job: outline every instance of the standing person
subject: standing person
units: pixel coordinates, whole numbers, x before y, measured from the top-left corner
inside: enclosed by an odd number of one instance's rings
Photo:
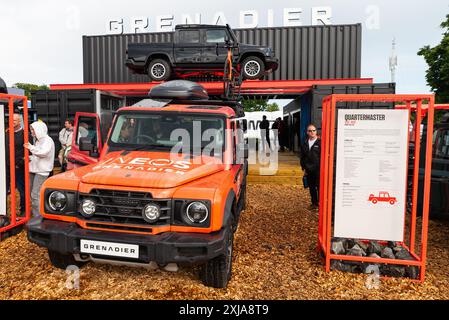
[[[273,130],[274,139],[273,147],[277,152],[279,149],[279,144],[280,146],[279,139],[279,133],[280,129],[281,119],[282,118],[278,117],[273,124],[271,129]]]
[[[305,142],[301,145],[300,163],[308,182],[311,198],[312,204],[309,208],[311,210],[317,210],[319,203],[319,191],[320,169],[321,141],[317,134],[317,130],[315,125],[311,124],[307,127],[307,138]]]
[[[279,125],[279,135],[280,151],[283,152],[286,150],[284,149],[288,149],[288,128],[285,121],[282,119],[281,118]]]
[[[19,114],[15,113],[13,114],[14,134],[14,146],[15,150],[14,154],[15,170],[15,185],[19,192],[20,196],[20,212],[23,213],[25,212],[25,190],[24,167],[24,133],[21,122],[21,118]],[[8,127],[6,131],[5,147],[6,161],[6,183],[7,193],[10,194],[11,193],[10,186],[10,157],[9,152],[10,148],[9,131]],[[7,216],[0,216],[0,227],[8,225],[10,222]]]
[[[63,171],[65,171],[65,166],[66,164],[64,160],[64,155],[67,149],[67,148],[71,147],[73,134],[73,121],[69,119],[66,119],[64,126],[64,127],[59,133],[59,141],[61,145],[61,148],[58,154],[58,159]]]
[[[270,138],[270,133],[269,122],[266,115],[265,116],[264,114],[263,119],[260,124],[261,134],[261,138],[263,150],[265,153],[266,148],[266,144],[268,144],[269,149],[271,149]]]
[[[54,141],[47,134],[48,130],[46,124],[40,120],[31,124],[31,134],[36,140],[35,146],[30,143],[24,145],[31,153],[29,166],[30,176],[30,184],[32,208],[32,212],[33,216],[40,216],[40,191],[43,183],[53,170],[54,164],[55,148]]]

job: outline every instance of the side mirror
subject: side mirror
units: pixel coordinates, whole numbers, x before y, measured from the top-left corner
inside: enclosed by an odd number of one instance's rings
[[[79,146],[79,150],[82,151],[86,151],[93,152],[95,146],[93,145],[92,140],[92,139],[85,137],[81,138],[80,137]]]
[[[226,35],[224,39],[226,45],[229,45],[231,43],[230,39],[228,35]]]

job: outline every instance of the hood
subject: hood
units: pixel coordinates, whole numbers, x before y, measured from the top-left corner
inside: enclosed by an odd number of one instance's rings
[[[47,135],[48,130],[46,125],[44,122],[40,121],[37,121],[33,123],[32,122],[31,127],[34,129],[36,137],[39,140]]]
[[[169,152],[157,152],[139,151],[127,153],[121,151],[111,153],[102,161],[92,167],[92,170],[81,178],[81,183],[130,187],[153,188],[173,188],[218,172],[224,170],[225,166],[220,160],[212,157],[194,157],[186,156],[182,158],[171,159]]]

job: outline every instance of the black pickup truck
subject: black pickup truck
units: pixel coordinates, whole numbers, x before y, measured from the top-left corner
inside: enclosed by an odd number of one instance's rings
[[[244,79],[261,79],[266,73],[276,71],[278,67],[278,61],[272,48],[268,47],[238,43],[237,39],[229,25],[224,26],[214,25],[176,25],[173,43],[128,44],[126,66],[135,73],[146,74],[154,81],[164,81],[176,76],[205,74],[206,73],[218,75],[223,73],[229,46],[233,47],[233,66],[240,70]]]

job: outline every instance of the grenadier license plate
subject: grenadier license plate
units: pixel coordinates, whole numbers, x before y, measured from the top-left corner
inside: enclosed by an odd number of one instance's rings
[[[81,253],[96,254],[100,255],[120,257],[133,258],[139,258],[139,246],[137,245],[107,242],[98,241],[86,240],[81,239],[80,245],[81,247],[80,249]]]

